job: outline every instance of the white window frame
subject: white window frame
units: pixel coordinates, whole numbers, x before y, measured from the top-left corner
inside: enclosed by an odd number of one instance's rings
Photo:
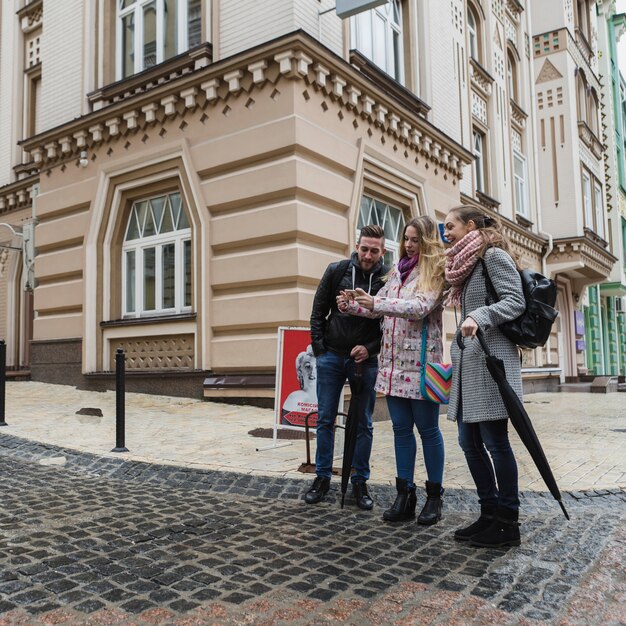
[[[596,234],[600,236],[603,240],[605,237],[604,218],[603,191],[601,184],[594,178],[593,185],[594,189],[593,191],[594,197],[595,229]]]
[[[124,319],[149,317],[167,314],[178,314],[192,311],[192,305],[185,305],[185,242],[191,241],[191,227],[125,241],[122,246],[122,315]],[[174,307],[163,307],[163,247],[174,243],[174,260],[175,274],[174,297],[175,303]],[[151,248],[155,248],[155,309],[144,309],[144,251]],[[127,295],[129,286],[127,280],[128,269],[127,260],[129,252],[133,252],[135,260],[134,293],[135,306],[134,310],[130,310]],[[161,196],[153,196],[136,201],[135,205]],[[130,224],[126,223],[125,238]],[[129,222],[134,212],[134,206],[129,216]],[[193,277],[193,261],[190,273]],[[186,211],[183,204],[181,211]]]
[[[164,62],[165,38],[165,0],[134,0],[130,6],[122,9],[123,0],[116,0],[116,75],[119,80],[140,72],[144,70],[143,44],[144,22],[143,18],[145,6],[154,2],[156,7],[156,64]],[[134,44],[133,48],[134,62],[134,71],[126,77],[123,72],[123,54],[122,45],[123,29],[122,25],[123,19],[134,13]],[[188,20],[189,0],[172,0],[176,4],[177,36],[177,48],[175,54],[180,54],[188,50]]]
[[[591,176],[587,171],[583,170],[582,175],[583,208],[584,210],[584,223],[586,227],[594,232],[593,207],[592,189],[591,180]]]
[[[485,193],[485,186],[486,182],[485,171],[485,149],[486,137],[484,133],[477,128],[473,128],[472,137],[472,151],[475,157],[474,167],[476,176],[476,190]]]
[[[523,217],[528,217],[528,197],[527,174],[527,165],[525,157],[521,153],[514,149],[513,154],[513,169],[514,191],[514,197],[516,212]],[[520,176],[516,170],[516,163],[520,163],[522,168],[522,175]]]
[[[401,0],[390,0],[387,4],[360,13],[351,17],[351,46],[357,49],[385,72],[400,83],[404,84],[405,77],[404,68],[403,29],[402,4]],[[375,39],[374,19],[383,21],[384,40],[383,45],[385,58],[382,64],[377,63],[375,51],[378,43]],[[394,6],[398,13],[399,22],[394,21]],[[397,55],[394,45],[394,36],[397,37],[398,44]]]
[[[479,56],[479,41],[478,43],[479,32],[476,17],[473,10],[468,5],[467,12],[467,26],[469,50],[470,59],[471,58],[478,62],[480,61]]]
[[[361,229],[364,225],[376,224],[382,227],[385,232],[385,264],[390,265],[399,260],[400,243],[402,238],[406,222],[405,215],[401,208],[390,204],[366,193],[364,193],[361,199],[357,224],[356,235],[356,241],[358,241]],[[390,225],[386,224],[392,211],[398,213],[400,219],[397,220],[396,231],[393,236],[389,236],[389,231]],[[377,210],[372,210],[372,203],[378,203]],[[364,208],[364,200],[369,202],[369,206]],[[382,213],[382,219],[380,219],[380,213]]]

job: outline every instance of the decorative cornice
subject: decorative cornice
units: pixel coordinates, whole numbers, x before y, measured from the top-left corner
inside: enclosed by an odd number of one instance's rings
[[[122,82],[109,92],[101,89],[92,99],[104,102],[113,93],[118,94],[100,109],[20,142],[21,147],[30,154],[37,169],[47,169],[77,157],[82,149],[95,150],[120,136],[139,131],[155,121],[164,125],[189,111],[200,110],[229,98],[246,96],[266,83],[275,84],[282,80],[302,81],[324,96],[330,106],[341,107],[355,117],[364,119],[458,178],[462,177],[463,166],[472,162],[472,154],[416,112],[415,105],[410,110],[405,99],[401,99],[336,55],[303,31],[297,31],[219,62],[202,67],[196,67],[162,84],[155,77],[153,86],[143,86],[142,79],[129,79],[134,90],[124,90]]]
[[[524,129],[526,125],[527,114],[514,100],[510,100],[510,115],[512,123],[520,131]]]
[[[491,96],[494,79],[478,62],[471,58],[470,59],[470,77],[472,86],[476,88],[478,92],[487,97]]]
[[[519,22],[521,14],[524,10],[524,8],[518,0],[506,0],[506,10],[509,15],[517,22]]]
[[[591,129],[584,121],[579,121],[578,124],[579,137],[590,150],[597,159],[602,159],[605,147],[604,146]]]
[[[28,3],[21,9],[17,11],[17,15],[20,21],[20,25],[23,33],[29,33],[41,26],[43,17],[43,0],[35,0]]]
[[[0,187],[0,215],[31,207],[32,203],[31,193],[33,186],[39,182],[39,176],[32,176]]]
[[[560,238],[553,241],[553,250],[547,260],[549,265],[564,264],[573,268],[577,265],[590,270],[597,276],[593,277],[601,280],[609,276],[613,266],[617,259],[612,254],[595,243],[586,236],[578,237]]]

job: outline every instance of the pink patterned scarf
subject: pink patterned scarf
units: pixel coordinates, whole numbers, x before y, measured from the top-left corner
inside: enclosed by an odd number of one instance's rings
[[[448,283],[452,286],[445,302],[445,306],[455,306],[460,305],[461,297],[463,286],[473,269],[484,246],[484,241],[479,230],[474,230],[469,232],[461,239],[450,248],[445,251],[446,258],[445,276]]]

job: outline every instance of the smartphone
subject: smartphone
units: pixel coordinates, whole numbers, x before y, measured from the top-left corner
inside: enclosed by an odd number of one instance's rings
[[[346,294],[352,298],[354,298],[357,296],[357,292],[356,290],[346,289],[344,290],[343,290]]]
[[[439,223],[438,226],[441,239],[443,243],[448,244],[449,242],[445,236],[444,231],[445,233],[445,227],[443,223]]]

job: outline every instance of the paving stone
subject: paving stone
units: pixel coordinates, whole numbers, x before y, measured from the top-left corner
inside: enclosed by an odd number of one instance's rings
[[[623,502],[606,493],[569,504],[572,524],[562,523],[543,496],[525,495],[524,545],[514,550],[478,550],[453,542],[452,531],[460,526],[474,502],[462,490],[446,490],[446,516],[436,527],[423,530],[412,524],[391,528],[375,516],[339,509],[336,501],[310,508],[282,496],[290,489],[301,495],[304,482],[189,471],[162,472],[167,477],[177,476],[179,487],[163,481],[160,469],[136,463],[127,472],[118,461],[111,463],[106,475],[87,474],[68,463],[64,469],[46,468],[3,456],[4,437],[0,434],[0,472],[5,480],[14,529],[0,523],[0,558],[29,560],[26,564],[1,571],[0,580],[5,615],[19,609],[42,616],[60,603],[86,616],[82,622],[98,624],[104,618],[137,620],[147,613],[154,624],[163,609],[163,624],[181,623],[204,610],[225,611],[223,624],[237,615],[255,615],[246,607],[279,596],[274,615],[302,616],[303,623],[324,624],[327,618],[307,607],[345,607],[348,600],[362,603],[364,613],[354,623],[369,626],[378,612],[390,619],[398,605],[419,615],[420,592],[431,590],[430,611],[445,623],[445,610],[435,611],[433,598],[464,598],[468,606],[498,606],[488,614],[504,625],[508,620],[552,622],[575,597],[576,590],[596,566],[603,549],[624,521]],[[227,489],[239,488],[237,498],[213,491],[216,477]],[[377,485],[376,496],[391,501],[393,489]],[[261,496],[241,496],[242,485],[253,485]],[[273,480],[280,486],[279,496],[266,497]],[[321,550],[316,529],[324,528],[328,535]],[[393,605],[390,594],[407,599]],[[8,536],[17,552],[7,553]],[[96,459],[93,465],[101,472],[104,462]]]

